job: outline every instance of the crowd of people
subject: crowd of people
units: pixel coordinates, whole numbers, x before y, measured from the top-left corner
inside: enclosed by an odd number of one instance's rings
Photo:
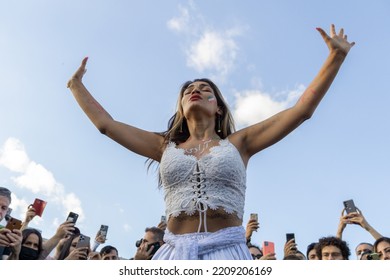
[[[135,242],[137,249],[134,256],[125,258],[120,256],[117,248],[111,245],[106,245],[106,235],[98,230],[95,239],[87,243],[82,243],[84,234],[76,227],[72,221],[66,221],[59,226],[52,237],[45,239],[38,228],[29,227],[30,222],[37,216],[34,207],[28,207],[20,228],[10,229],[6,227],[0,227],[0,255],[2,260],[117,260],[121,259],[138,260],[151,260],[165,242],[164,237],[167,224],[162,220],[158,225],[146,228],[144,235],[141,239]],[[350,259],[365,260],[390,260],[390,237],[381,236],[367,221],[360,210],[356,212],[346,214],[342,212],[338,228],[334,236],[323,237],[304,248],[299,249],[294,239],[286,240],[284,247],[283,256],[277,259],[284,260],[346,260]],[[254,218],[248,220],[245,233],[246,243],[253,260],[277,260],[275,251],[266,252],[264,248],[251,241],[253,232],[259,230],[259,221]],[[371,234],[373,242],[360,242],[354,250],[355,256],[351,258],[351,250],[347,242],[342,239],[342,233],[348,224],[356,224]],[[0,221],[4,219],[9,222],[12,218],[7,211],[11,202],[11,190],[0,186]]]

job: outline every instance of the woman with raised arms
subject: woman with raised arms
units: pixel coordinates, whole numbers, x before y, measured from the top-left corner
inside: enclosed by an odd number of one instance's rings
[[[215,84],[208,79],[198,79],[184,83],[180,91],[176,112],[169,122],[168,130],[162,133],[149,132],[113,119],[92,96],[81,81],[86,71],[87,57],[82,61],[81,65],[69,81],[68,85],[79,105],[99,131],[133,152],[159,163],[160,183],[163,189],[168,221],[164,239],[165,243],[152,259],[252,259],[246,244],[245,231],[242,225],[244,208],[246,184],[246,169],[249,159],[255,154],[279,141],[305,121],[310,118],[333,81],[349,51],[355,43],[349,43],[343,29],[336,33],[335,27],[332,23],[329,36],[322,28],[317,28],[329,50],[329,54],[319,72],[294,106],[254,125],[235,131],[232,116],[221,93]]]

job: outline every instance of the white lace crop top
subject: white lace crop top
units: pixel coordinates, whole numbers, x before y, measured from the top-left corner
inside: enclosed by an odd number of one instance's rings
[[[164,191],[164,196],[166,207],[166,215],[176,217],[183,212],[188,215],[192,215],[198,212],[200,217],[199,232],[202,224],[202,212],[203,214],[205,231],[207,231],[206,220],[206,211],[209,209],[215,210],[219,208],[223,209],[226,213],[231,214],[235,213],[241,220],[243,217],[246,186],[246,170],[240,154],[236,148],[228,139],[220,140],[219,145],[210,148],[209,153],[204,155],[199,159],[192,155],[186,155],[184,150],[176,147],[175,143],[171,142],[168,144],[162,156],[160,164],[160,174]]]

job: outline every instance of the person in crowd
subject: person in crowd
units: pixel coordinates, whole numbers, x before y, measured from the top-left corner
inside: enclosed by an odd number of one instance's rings
[[[324,237],[319,239],[318,243],[315,247],[316,249],[316,253],[319,260],[348,260],[351,253],[348,244],[344,241],[337,237],[333,236],[328,236],[330,237]]]
[[[362,242],[358,244],[355,249],[355,253],[358,260],[363,260],[363,255],[368,254],[369,254],[373,253],[374,249],[373,244],[365,242]]]
[[[115,120],[94,98],[83,84],[82,79],[86,71],[87,58],[83,59],[81,65],[70,79],[67,84],[81,108],[100,132],[131,151],[159,164],[159,181],[165,193],[166,215],[168,220],[164,246],[154,255],[154,259],[252,259],[245,241],[245,230],[242,225],[244,211],[246,184],[246,167],[252,156],[281,140],[305,121],[310,118],[330,87],[349,51],[354,44],[348,41],[343,29],[337,33],[333,23],[330,29],[330,37],[322,28],[317,28],[329,50],[329,54],[318,74],[307,88],[294,106],[254,125],[235,131],[232,115],[218,87],[210,79],[198,79],[184,83],[180,91],[176,112],[169,121],[168,130],[161,133],[150,132]]]
[[[253,244],[249,243],[247,245],[250,253],[254,261],[255,260],[259,260],[263,257],[263,253],[261,249],[257,246]]]
[[[77,244],[79,240],[81,235],[80,231],[76,226],[74,232],[66,237],[65,236],[65,240],[62,244],[62,248],[61,246],[58,257],[58,260],[87,260],[90,252],[90,250],[89,246],[87,247],[77,247]]]
[[[370,233],[372,237],[376,240],[383,236],[375,229],[375,228],[371,226],[363,215],[362,211],[359,209],[357,209],[357,212],[352,212],[348,214],[345,214],[345,208],[344,208],[341,213],[340,221],[338,227],[336,235],[338,238],[342,239],[342,235],[344,230],[345,230],[346,226],[351,224],[358,225],[369,233]]]
[[[377,239],[374,244],[374,252],[378,254],[379,254],[379,259],[382,260],[390,260],[390,237],[382,237],[378,239]]]
[[[164,243],[164,231],[162,230],[158,227],[149,227],[145,229],[145,232],[144,237],[140,240],[136,242],[136,246],[138,247],[135,256],[132,258],[135,260],[150,260],[154,255],[160,248]]]
[[[119,257],[118,250],[114,247],[110,245],[105,245],[100,251],[100,255],[102,260],[119,260]]]
[[[17,256],[20,249],[22,238],[22,232],[18,229],[13,229],[12,231],[6,228],[0,228],[0,260],[8,259],[11,253],[14,257]],[[11,203],[11,191],[4,187],[0,187],[0,221],[6,217],[9,207]],[[5,250],[10,250],[6,255],[4,252]]]
[[[11,192],[9,189],[0,186],[0,221],[1,221],[6,217],[9,206],[11,203]]]
[[[21,246],[17,246],[17,250],[14,251],[9,255],[8,260],[40,260],[45,259],[41,255],[43,248],[43,239],[40,231],[36,229],[32,228],[25,228],[22,232],[22,239],[20,245]]]
[[[317,256],[316,250],[315,246],[319,243],[315,242],[310,243],[307,247],[306,256],[307,260],[318,260],[319,258]]]

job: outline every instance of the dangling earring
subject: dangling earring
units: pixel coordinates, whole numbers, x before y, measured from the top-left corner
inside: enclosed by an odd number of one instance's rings
[[[183,120],[180,125],[180,128],[179,133],[183,133]]]
[[[221,115],[218,114],[218,118],[217,122],[218,120],[217,132],[220,133],[221,131]]]

